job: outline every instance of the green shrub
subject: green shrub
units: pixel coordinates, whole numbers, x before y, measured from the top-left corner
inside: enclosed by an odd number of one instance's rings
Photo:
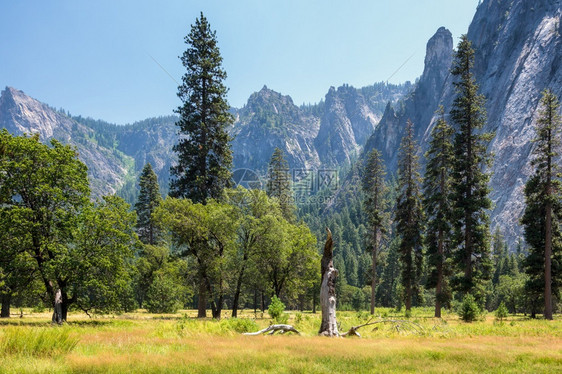
[[[270,304],[268,308],[268,313],[272,319],[278,323],[287,323],[288,319],[288,314],[284,313],[285,307],[284,303],[276,296],[273,296],[273,297]]]
[[[481,312],[480,308],[476,302],[473,296],[467,293],[463,299],[459,307],[458,312],[461,319],[466,322],[471,322],[476,320],[480,316]]]
[[[495,312],[496,319],[503,323],[503,318],[507,318],[508,314],[508,310],[503,301],[502,301]]]
[[[29,356],[54,356],[70,352],[77,344],[79,340],[76,336],[71,335],[70,329],[62,327],[28,328],[23,327],[11,327],[3,330],[3,334],[0,335],[0,354],[26,355]]]
[[[302,322],[303,318],[303,316],[301,312],[297,312],[295,315],[295,324],[300,324]]]
[[[221,321],[221,329],[227,331],[234,331],[238,333],[253,332],[258,331],[259,327],[255,321],[251,319],[241,318],[242,319],[234,318],[228,318],[230,319],[225,319]]]

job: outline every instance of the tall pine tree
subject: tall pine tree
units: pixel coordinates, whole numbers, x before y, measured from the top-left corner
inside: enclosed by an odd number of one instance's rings
[[[376,284],[376,275],[377,259],[380,252],[380,243],[382,236],[387,233],[388,221],[388,203],[386,199],[387,191],[388,190],[384,179],[386,174],[384,164],[379,151],[374,149],[368,154],[363,176],[363,190],[365,194],[364,208],[368,218],[371,244],[372,265],[371,292],[370,313],[374,315]]]
[[[427,160],[424,182],[424,205],[427,219],[426,238],[427,255],[430,274],[427,283],[428,288],[436,288],[435,317],[441,318],[441,306],[450,304],[451,294],[448,280],[452,273],[451,266],[451,236],[452,232],[451,221],[452,206],[449,197],[451,186],[451,178],[450,173],[453,160],[453,153],[452,138],[453,130],[443,118],[443,110],[441,107],[439,111],[440,116],[433,130],[429,148],[425,156]]]
[[[487,151],[487,143],[492,139],[493,134],[480,132],[486,121],[484,97],[477,92],[479,88],[473,75],[474,53],[471,42],[463,35],[458,45],[451,72],[456,78],[454,85],[457,94],[450,114],[456,129],[454,140],[454,158],[452,178],[452,189],[454,236],[456,250],[455,262],[459,267],[459,272],[455,278],[455,285],[460,294],[472,294],[482,307],[484,300],[484,282],[489,279],[491,270],[488,209],[492,206],[488,195],[490,191],[488,184],[490,175],[483,170],[492,163]]]
[[[290,173],[287,161],[286,161],[282,150],[276,147],[269,163],[268,170],[268,175],[266,187],[267,195],[278,199],[282,213],[285,219],[291,223],[296,223],[296,211],[291,183]]]
[[[173,176],[170,187],[170,195],[176,197],[186,197],[197,203],[204,203],[210,198],[219,198],[224,188],[229,186],[231,182],[232,153],[229,145],[230,139],[227,129],[233,122],[233,117],[229,112],[229,106],[226,99],[227,88],[223,84],[226,74],[221,65],[222,59],[217,43],[216,32],[212,30],[202,12],[184,40],[188,47],[181,57],[182,64],[187,70],[178,89],[178,96],[183,103],[176,111],[181,116],[176,124],[179,128],[180,139],[174,150],[178,155],[178,163],[170,169]]]
[[[154,172],[150,163],[147,163],[144,167],[140,176],[139,185],[140,190],[137,202],[135,205],[135,209],[137,213],[137,234],[140,240],[145,244],[154,245],[158,243],[160,233],[152,216],[155,210],[160,204],[162,200],[158,183],[157,176]]]
[[[534,157],[532,164],[535,168],[535,172],[525,186],[526,207],[522,221],[524,227],[525,239],[530,248],[528,257],[524,261],[524,268],[529,277],[526,286],[526,292],[532,304],[531,312],[534,317],[541,298],[544,302],[544,317],[551,320],[553,316],[552,295],[559,293],[562,282],[562,234],[560,228],[562,220],[562,183],[560,179],[560,167],[558,158],[560,154],[560,132],[561,128],[560,105],[556,96],[549,90],[544,90],[541,102],[540,117],[537,122],[535,145],[533,151]]]
[[[423,223],[424,217],[420,189],[421,180],[417,154],[418,148],[414,138],[414,130],[412,122],[408,120],[405,134],[402,139],[400,149],[398,170],[399,186],[399,195],[397,199],[396,217],[397,225],[397,232],[401,240],[399,248],[404,299],[407,312],[411,309],[413,299],[419,297],[419,286],[423,262]]]

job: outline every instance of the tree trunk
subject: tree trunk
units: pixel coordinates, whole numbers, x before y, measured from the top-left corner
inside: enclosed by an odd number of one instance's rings
[[[205,318],[207,317],[206,313],[207,303],[206,295],[207,297],[206,291],[206,287],[203,278],[201,277],[200,279],[198,297],[198,313],[197,317],[200,318]]]
[[[438,252],[439,256],[439,261],[437,265],[437,280],[436,289],[435,312],[435,318],[441,318],[441,302],[443,283],[443,256],[444,252],[443,247],[443,231],[439,230]]]
[[[315,314],[316,312],[316,292],[315,292],[312,297],[312,313]]]
[[[549,320],[553,320],[552,297],[552,288],[551,290],[552,282],[551,266],[552,246],[552,205],[549,201],[546,205],[545,240],[545,281],[544,298],[545,304],[544,315],[545,319]]]
[[[245,265],[243,265],[240,272],[237,280],[235,292],[233,300],[232,309],[232,316],[233,318],[237,317],[237,313],[239,304],[239,299],[241,291],[245,269]],[[246,256],[244,256],[244,261],[246,261]]]
[[[406,288],[406,298],[405,303],[406,311],[410,311],[411,310],[412,302],[412,288],[411,284],[408,284]]]
[[[379,228],[375,227],[374,242],[372,256],[372,273],[371,290],[370,313],[372,315],[374,314],[375,308],[376,283],[376,275],[377,257],[378,247],[377,232]]]
[[[54,300],[53,304],[53,308],[52,323],[62,324],[63,320],[63,313],[62,306],[63,302],[62,293],[60,288],[57,288],[55,292]]]
[[[10,318],[10,308],[12,295],[8,293],[1,295],[1,307],[0,318]]]
[[[263,291],[261,291],[261,308],[263,314],[265,311],[265,296]]]
[[[320,295],[320,300],[322,312],[322,320],[319,335],[328,336],[330,337],[339,336],[336,315],[336,300],[335,283],[338,272],[333,266],[333,244],[331,231],[327,228],[327,240],[324,249],[324,253],[321,262],[321,269],[322,277]]]

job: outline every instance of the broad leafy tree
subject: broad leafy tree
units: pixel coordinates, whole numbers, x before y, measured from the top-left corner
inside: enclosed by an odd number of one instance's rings
[[[414,130],[412,122],[408,120],[405,134],[402,139],[400,148],[398,173],[399,183],[399,192],[396,211],[397,233],[400,238],[399,250],[402,280],[406,310],[411,310],[413,299],[418,297],[420,292],[419,288],[423,262],[423,225],[424,217],[420,187],[421,183],[417,153],[418,147],[414,139]]]
[[[238,220],[238,210],[231,205],[210,200],[205,204],[196,204],[187,199],[177,199],[168,197],[156,211],[155,216],[158,222],[171,231],[175,247],[179,248],[183,256],[193,259],[192,263],[196,266],[197,276],[200,281],[200,287],[204,287],[204,295],[209,298],[213,318],[220,318],[225,298],[228,282],[231,276],[227,270],[235,249]],[[205,309],[199,314],[200,318],[205,316]],[[203,294],[200,290],[199,295]]]
[[[23,249],[35,260],[35,265],[53,305],[58,302],[53,319],[60,323],[66,319],[68,307],[76,299],[69,295],[70,289],[69,279],[72,275],[74,269],[67,266],[69,248],[68,244],[78,223],[78,216],[84,207],[88,205],[89,191],[86,166],[77,159],[75,150],[68,146],[64,146],[56,140],[51,140],[51,147],[41,144],[37,135],[30,137],[13,137],[4,129],[0,134],[0,195],[4,199],[3,209],[10,210],[19,217],[19,225],[28,237],[22,240]]]
[[[524,261],[524,268],[529,277],[525,287],[532,306],[531,313],[535,316],[539,303],[544,302],[544,319],[553,319],[552,294],[559,294],[562,283],[562,234],[560,228],[562,220],[562,183],[560,179],[560,168],[559,164],[561,119],[560,114],[560,105],[556,96],[549,90],[544,90],[541,102],[540,116],[537,122],[533,153],[535,157],[532,162],[535,171],[525,186],[526,207],[522,220],[524,227],[525,239],[529,247],[529,255]]]
[[[451,223],[452,208],[449,196],[451,189],[451,178],[450,174],[453,161],[452,129],[443,118],[443,112],[441,107],[440,116],[432,132],[429,148],[425,155],[427,162],[424,180],[424,206],[427,218],[426,237],[426,242],[429,276],[427,282],[427,287],[436,289],[435,312],[435,317],[441,318],[441,307],[449,305],[451,298],[451,293],[449,285],[449,278],[452,274],[451,243],[452,228]]]
[[[385,178],[386,174],[384,164],[379,151],[375,149],[368,154],[363,175],[362,185],[365,197],[364,206],[368,221],[370,236],[372,264],[370,313],[374,314],[375,305],[377,260],[381,250],[381,240],[388,230],[389,219],[387,210],[388,208],[388,202],[386,198],[388,193],[388,189],[386,185]]]
[[[226,99],[227,89],[223,83],[226,78],[226,73],[222,67],[222,59],[217,43],[216,32],[212,30],[208,21],[201,12],[184,41],[189,46],[181,57],[182,64],[187,70],[178,89],[178,96],[183,104],[176,110],[180,117],[176,124],[179,128],[180,139],[174,150],[178,155],[178,162],[171,170],[173,177],[170,188],[170,196],[188,198],[197,203],[205,203],[209,198],[222,198],[222,190],[230,184],[231,176],[230,169],[232,161],[232,154],[229,143],[230,139],[227,129],[233,122],[233,117],[229,112],[229,106]]]
[[[494,135],[489,133],[481,133],[486,120],[484,97],[477,92],[479,88],[473,75],[474,53],[471,42],[463,34],[457,48],[451,72],[455,79],[454,84],[456,95],[450,115],[455,128],[454,143],[454,160],[452,170],[452,190],[451,195],[453,206],[452,222],[454,222],[455,262],[458,266],[458,272],[455,278],[456,289],[462,294],[471,293],[482,307],[484,300],[484,282],[490,278],[491,268],[489,230],[489,211],[492,203],[488,197],[490,190],[488,184],[490,176],[485,170],[491,163],[491,158],[487,151],[487,145]]]

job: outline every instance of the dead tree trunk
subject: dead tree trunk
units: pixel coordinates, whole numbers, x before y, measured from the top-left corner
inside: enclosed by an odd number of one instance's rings
[[[319,331],[319,335],[334,337],[339,335],[336,317],[336,302],[335,283],[338,272],[333,265],[333,244],[331,231],[327,228],[327,240],[325,244],[323,256],[321,262],[321,272],[322,276],[321,280],[320,299],[322,314],[322,323]]]
[[[62,301],[62,292],[60,288],[57,288],[55,294],[54,300],[53,309],[52,323],[62,324],[63,320]]]

